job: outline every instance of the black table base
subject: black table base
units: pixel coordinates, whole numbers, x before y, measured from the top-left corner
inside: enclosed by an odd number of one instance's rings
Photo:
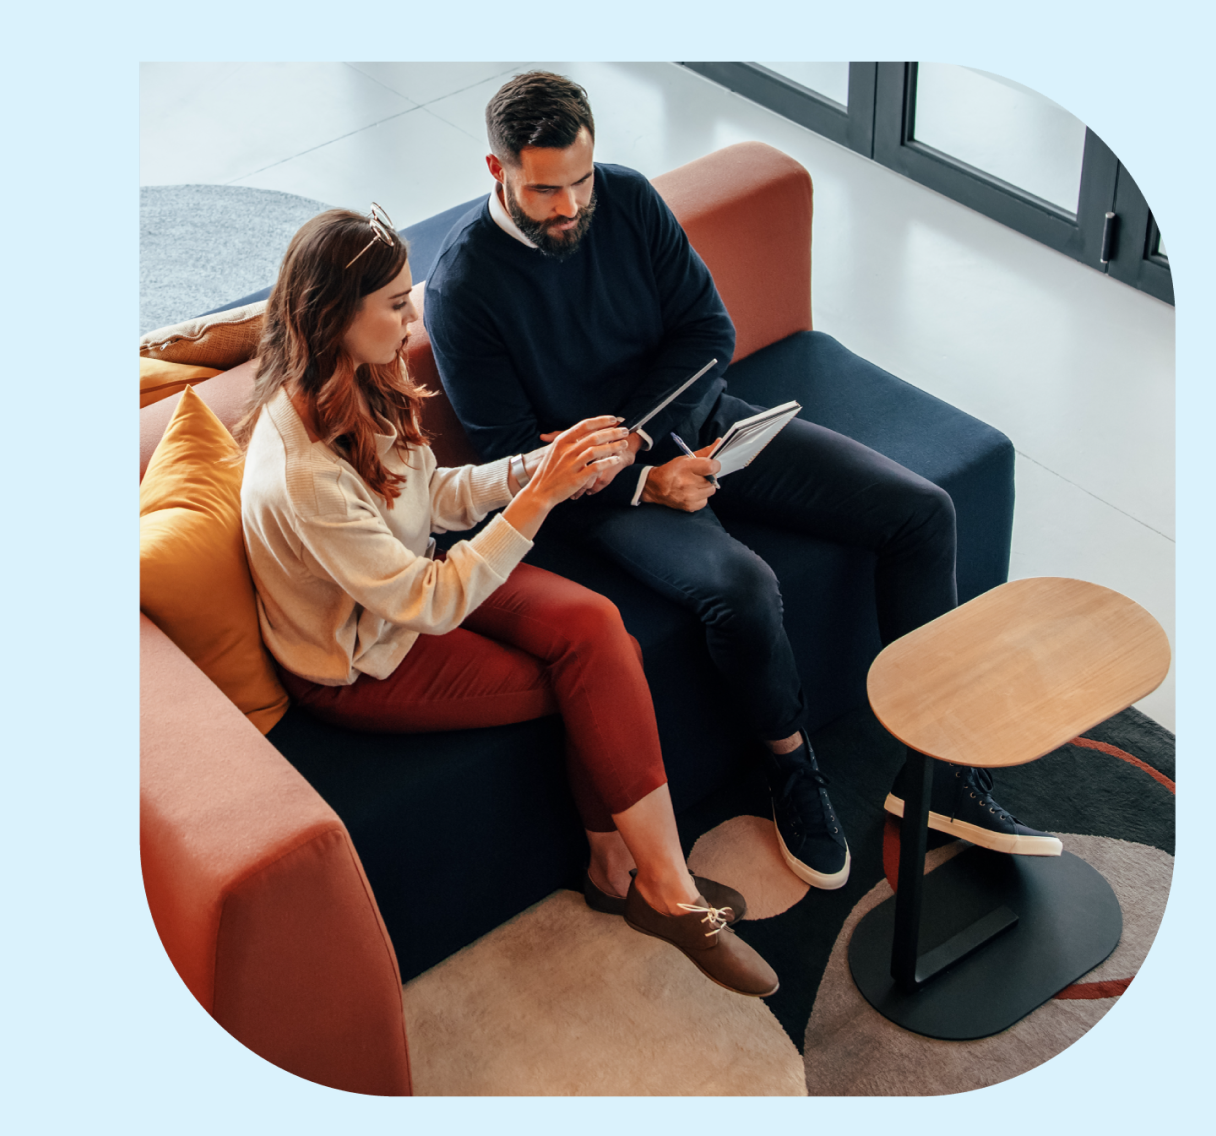
[[[989,1036],[1009,1027],[1105,959],[1117,945],[1122,931],[1122,913],[1110,885],[1096,870],[1068,851],[1057,857],[1024,857],[969,848],[923,878],[916,973],[910,982],[898,983],[892,974],[895,951],[896,897],[886,901],[862,918],[849,943],[849,961],[854,980],[869,1003],[889,1020],[916,1033],[945,1040],[969,1040]]]

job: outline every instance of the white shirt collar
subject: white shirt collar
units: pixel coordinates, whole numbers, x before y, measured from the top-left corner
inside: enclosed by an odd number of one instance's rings
[[[504,205],[499,192],[500,183],[496,182],[490,194],[489,201],[489,208],[490,214],[495,223],[507,234],[530,248],[538,247],[533,241],[526,237],[509,215]]]

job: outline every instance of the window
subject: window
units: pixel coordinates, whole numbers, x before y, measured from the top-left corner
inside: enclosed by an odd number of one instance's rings
[[[757,65],[805,90],[827,99],[846,109],[848,104],[848,63],[788,63],[770,62]]]
[[[917,64],[911,140],[1020,189],[1075,216],[1078,207],[1085,141],[1085,125],[1065,110],[1031,89],[996,75],[952,64]]]
[[[991,73],[948,64],[906,63],[684,63],[687,67],[815,131],[1124,282],[1173,304],[1168,256],[1148,206],[1133,179],[1105,144],[1065,109],[1025,86]]]
[[[683,63],[686,67],[808,128],[869,157],[873,157],[873,125],[876,64],[870,63],[803,64],[787,63]]]

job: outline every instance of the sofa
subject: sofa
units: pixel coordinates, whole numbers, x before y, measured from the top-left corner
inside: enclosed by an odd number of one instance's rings
[[[321,1083],[362,1092],[405,1093],[411,1088],[399,986],[578,876],[584,861],[584,840],[564,776],[561,721],[553,717],[500,728],[398,736],[354,733],[318,722],[292,706],[255,726],[147,615],[141,615],[143,864],[150,908],[169,957],[204,1008],[246,1046],[284,1068]],[[798,399],[802,416],[854,437],[936,482],[952,495],[958,519],[958,586],[962,602],[1006,580],[1013,512],[1013,447],[1003,434],[872,365],[811,325],[812,181],[797,161],[761,143],[741,143],[699,159],[654,180],[712,273],[737,329],[736,351],[726,376],[732,393],[763,406]],[[711,664],[695,617],[543,530],[528,559],[611,597],[643,649],[677,815],[747,772],[752,742]],[[771,564],[781,583],[786,621],[806,690],[811,731],[865,702],[865,674],[878,649],[870,553],[740,521],[727,527]],[[140,354],[149,361],[203,369],[180,383],[194,392],[154,400],[141,410],[141,477],[182,399],[197,395],[227,428],[235,422],[252,383],[261,294],[193,322],[185,332],[145,336]],[[408,349],[413,374],[438,394],[426,403],[425,422],[442,465],[477,460],[446,399],[420,321]],[[465,205],[407,229],[415,280],[424,280],[444,235]],[[198,349],[218,327],[224,343],[203,359]]]

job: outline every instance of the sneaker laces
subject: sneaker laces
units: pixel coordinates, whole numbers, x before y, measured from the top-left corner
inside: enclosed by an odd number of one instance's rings
[[[717,908],[692,904],[679,903],[678,908],[690,913],[701,913],[705,916],[699,922],[712,924],[713,929],[705,933],[706,937],[718,934],[727,927],[726,913],[734,914],[732,908],[728,906]]]
[[[819,791],[829,784],[828,778],[818,768],[807,761],[792,768],[788,774],[777,799],[779,804],[795,803],[795,791],[800,788],[812,792],[815,800],[823,808],[824,800]],[[829,801],[824,809],[826,822],[829,827],[835,827],[837,823]],[[801,818],[801,811],[795,808],[794,815]]]
[[[965,789],[970,790],[977,797],[982,807],[986,807],[998,817],[1002,817],[1015,824],[1021,823],[990,796],[994,786],[993,774],[987,768],[970,767],[970,777],[960,777],[959,794]],[[957,796],[955,810],[957,814]]]

